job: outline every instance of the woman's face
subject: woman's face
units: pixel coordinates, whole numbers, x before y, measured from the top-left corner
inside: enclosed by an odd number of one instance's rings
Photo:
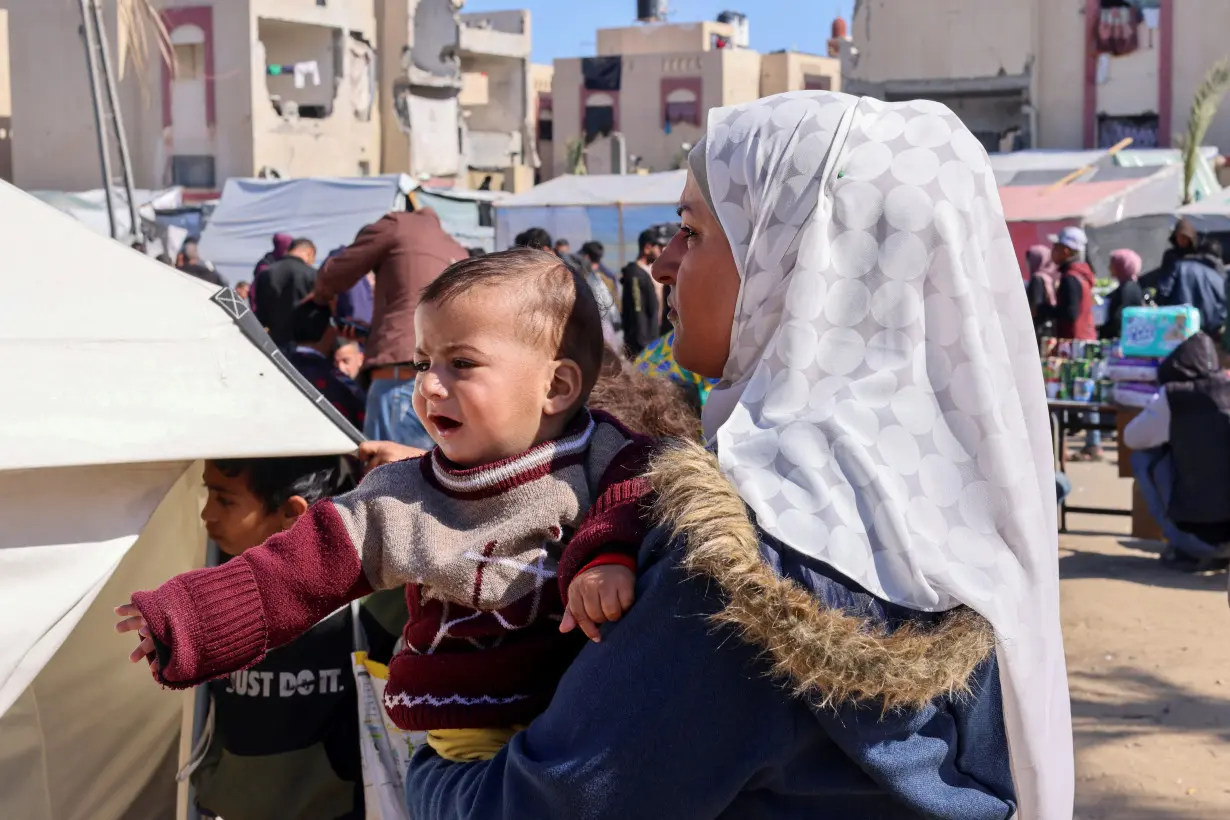
[[[716,217],[710,210],[693,177],[689,174],[680,202],[681,228],[653,265],[653,276],[661,284],[671,286],[669,317],[675,328],[674,357],[681,367],[708,378],[721,378],[728,357],[735,309],[741,282],[730,245]]]

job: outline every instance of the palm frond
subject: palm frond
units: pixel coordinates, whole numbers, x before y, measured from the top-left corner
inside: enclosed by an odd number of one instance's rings
[[[1186,129],[1182,139],[1184,174],[1184,203],[1192,202],[1192,187],[1200,155],[1200,149],[1215,118],[1223,98],[1230,90],[1230,58],[1219,61],[1211,68],[1195,92]]]
[[[172,42],[158,6],[158,0],[115,0],[116,10],[118,48],[115,67],[120,77],[124,76],[129,59],[140,86],[143,104],[148,105],[150,100],[150,80],[151,54],[156,46],[158,58],[175,74],[176,66]]]

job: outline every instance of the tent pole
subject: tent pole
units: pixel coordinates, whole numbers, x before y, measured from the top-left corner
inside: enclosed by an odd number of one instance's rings
[[[89,0],[101,59],[101,69],[105,82],[104,86],[114,128],[130,219],[130,231],[134,239],[140,239],[141,232],[134,192],[133,170],[118,95],[112,70],[106,31],[99,0]]]
[[[112,188],[112,170],[107,139],[102,102],[102,90],[96,67],[97,33],[93,26],[93,20],[89,7],[92,0],[79,0],[82,28],[86,53],[86,62],[91,92],[103,179],[103,186],[111,238],[117,238],[117,227],[115,222],[114,199]]]

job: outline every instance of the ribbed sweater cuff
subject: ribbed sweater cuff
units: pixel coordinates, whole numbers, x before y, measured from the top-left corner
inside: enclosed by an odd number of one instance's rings
[[[145,619],[159,647],[158,667],[153,671],[157,680],[170,688],[188,688],[246,667],[263,659],[267,644],[267,625],[256,580],[247,562],[237,558],[219,567],[197,570],[174,578],[155,591],[135,593],[132,600]]]

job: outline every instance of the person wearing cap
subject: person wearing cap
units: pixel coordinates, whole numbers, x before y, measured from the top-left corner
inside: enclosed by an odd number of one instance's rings
[[[1097,340],[1098,336],[1093,314],[1095,273],[1083,259],[1088,242],[1086,233],[1080,227],[1070,226],[1050,238],[1052,242],[1052,260],[1060,274],[1055,306],[1056,332],[1058,338],[1091,341]],[[1087,431],[1086,445],[1078,456],[1078,460],[1101,461],[1101,431],[1096,427],[1100,422],[1100,414],[1089,413],[1085,416],[1092,427]]]
[[[1079,227],[1071,226],[1050,237],[1052,244],[1052,260],[1060,272],[1060,278],[1056,302],[1057,323],[1056,331],[1059,338],[1092,341],[1098,338],[1093,316],[1095,274],[1084,260],[1084,256],[1088,242],[1086,233]]]
[[[661,254],[665,244],[662,240],[661,233],[651,228],[643,231],[638,238],[639,255],[637,259],[625,266],[621,272],[622,280],[621,309],[624,345],[630,358],[634,358],[658,337],[661,320],[659,289],[650,274],[651,267]]]

